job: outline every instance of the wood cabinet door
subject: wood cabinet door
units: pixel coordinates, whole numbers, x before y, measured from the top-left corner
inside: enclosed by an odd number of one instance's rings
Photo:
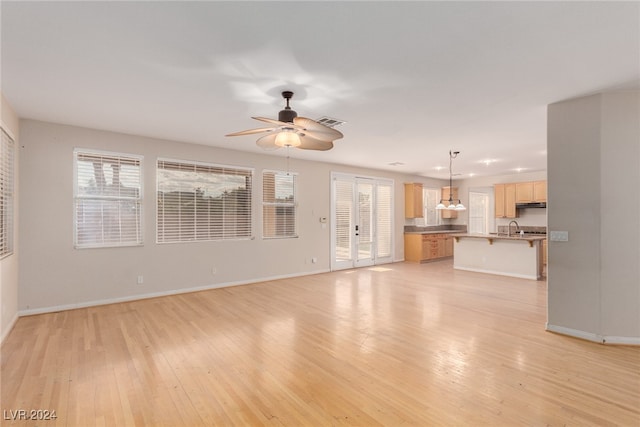
[[[546,202],[547,200],[547,181],[537,181],[533,183],[533,197],[535,202]]]
[[[422,260],[423,252],[423,247],[422,236],[419,234],[404,234],[404,241],[405,259],[406,261],[419,262]]]
[[[451,236],[447,236],[445,240],[445,252],[444,256],[448,257],[453,256],[453,242],[454,238]]]
[[[405,218],[422,218],[424,214],[423,211],[423,185],[420,183],[405,183]]]
[[[505,206],[505,218],[516,218],[517,214],[516,207],[515,208],[516,200],[516,184],[505,184],[505,196],[504,200]]]
[[[495,211],[495,218],[504,218],[506,214],[505,213],[505,184],[495,184],[494,187]]]
[[[521,182],[516,184],[516,203],[526,203],[533,202],[534,198],[534,189],[533,182]]]

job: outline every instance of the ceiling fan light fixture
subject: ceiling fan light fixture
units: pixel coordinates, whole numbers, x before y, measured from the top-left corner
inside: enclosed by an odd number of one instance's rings
[[[285,129],[278,133],[275,139],[275,145],[282,147],[296,147],[301,145],[301,141],[299,136],[294,130],[290,129]]]
[[[294,147],[306,150],[326,151],[334,147],[333,141],[344,137],[341,132],[309,118],[299,117],[295,111],[291,109],[289,102],[293,95],[293,91],[283,91],[282,95],[286,102],[285,108],[279,112],[278,120],[262,117],[252,117],[253,119],[270,124],[271,126],[230,133],[225,136],[239,136],[266,133],[268,134],[261,137],[255,142],[258,146],[266,150],[278,149],[282,147]]]

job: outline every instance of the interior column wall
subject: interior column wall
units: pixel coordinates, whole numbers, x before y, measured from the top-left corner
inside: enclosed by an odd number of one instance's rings
[[[602,120],[601,131],[601,237],[601,313],[602,319],[601,334],[610,341],[619,341],[625,337],[637,337],[640,344],[640,91],[629,92],[603,93],[601,107]]]
[[[638,119],[639,115],[639,91],[593,95],[549,105],[548,112],[548,231],[569,231],[569,241],[548,241],[548,329],[596,341],[609,342],[640,343],[640,276],[638,267],[640,236],[638,203],[640,199],[638,171],[640,167]]]

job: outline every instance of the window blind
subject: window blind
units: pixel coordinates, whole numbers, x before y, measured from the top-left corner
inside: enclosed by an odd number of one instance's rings
[[[143,243],[141,225],[142,201],[142,157],[138,156],[101,152],[96,152],[80,149],[74,151],[75,173],[74,203],[75,201],[74,243],[77,248],[84,248],[139,245]]]
[[[278,238],[297,237],[296,224],[296,174],[268,171],[263,171],[263,238]]]
[[[157,243],[201,241],[250,238],[252,230],[251,195],[253,170],[240,168],[176,160],[159,159],[157,165]]]
[[[433,188],[423,188],[424,211],[423,220],[423,225],[427,226],[440,224],[439,223],[441,217],[436,209],[437,204],[439,203],[440,198],[440,190]]]
[[[13,224],[14,188],[14,142],[8,134],[2,129],[0,148],[0,259],[13,253]]]
[[[353,220],[354,190],[352,182],[338,180],[334,180],[335,190],[335,232],[335,259],[338,261],[349,261],[353,259],[352,252],[352,239],[354,227]]]
[[[392,248],[392,185],[377,183],[377,194],[376,201],[377,205],[376,226],[376,237],[377,241],[376,248],[377,249],[376,256],[379,257],[390,257]]]

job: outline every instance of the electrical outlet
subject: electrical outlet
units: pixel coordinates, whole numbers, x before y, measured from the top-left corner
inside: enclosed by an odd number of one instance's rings
[[[550,241],[561,241],[565,242],[569,240],[569,236],[568,231],[550,231]]]
[[[144,283],[144,279],[142,275],[138,275],[137,278],[137,284],[142,284]]]
[[[211,268],[211,273],[212,275],[216,275],[217,273],[217,266],[216,268],[215,266]]]

